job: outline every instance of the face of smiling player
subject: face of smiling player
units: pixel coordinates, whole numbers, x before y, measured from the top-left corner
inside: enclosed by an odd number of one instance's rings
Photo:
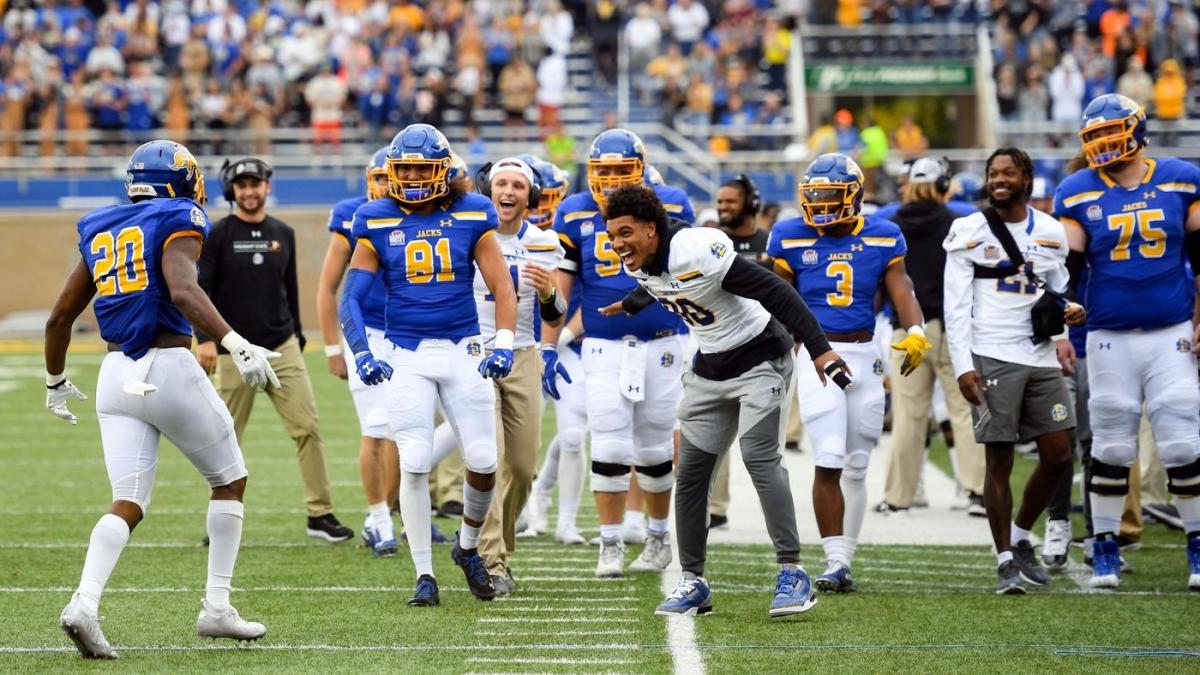
[[[491,195],[493,204],[496,209],[501,228],[506,232],[516,231],[524,218],[529,202],[529,196],[531,187],[526,177],[515,171],[505,171],[491,177]]]
[[[1026,196],[1026,184],[1029,179],[1018,164],[1009,155],[998,155],[993,159],[988,171],[986,179],[989,200],[994,207],[1002,209],[1009,208],[1023,201]]]
[[[652,222],[636,220],[633,216],[623,216],[607,221],[607,230],[613,250],[629,270],[640,270],[649,266],[657,250],[658,240],[656,236],[656,228]]]

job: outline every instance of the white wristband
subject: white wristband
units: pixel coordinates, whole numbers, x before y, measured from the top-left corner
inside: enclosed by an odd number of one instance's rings
[[[340,356],[344,353],[341,344],[333,344],[331,345],[326,345],[324,348],[325,355],[328,357],[333,357]]]
[[[514,332],[509,329],[498,329],[496,332],[493,348],[496,349],[501,349],[512,350],[515,339]]]
[[[221,338],[220,345],[232,354],[245,348],[249,341],[232,330]]]
[[[47,372],[46,377],[46,383],[48,387],[55,387],[62,383],[65,379],[65,373],[53,374]]]
[[[557,343],[559,347],[563,347],[573,342],[577,336],[576,332],[569,327],[563,327],[560,333]]]
[[[920,335],[921,337],[925,337],[925,331],[921,325],[913,325],[907,329],[907,335]]]

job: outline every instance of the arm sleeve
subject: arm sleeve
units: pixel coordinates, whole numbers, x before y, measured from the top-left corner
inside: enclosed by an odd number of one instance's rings
[[[780,322],[797,341],[803,343],[812,359],[831,349],[830,344],[816,319],[795,289],[782,279],[761,267],[738,256],[734,256],[733,262],[724,276],[721,287],[730,293],[758,301],[775,318]]]
[[[655,302],[654,298],[645,287],[640,284],[628,293],[622,301],[622,306],[625,312],[631,315],[636,315]]]
[[[948,252],[944,276],[944,286],[943,309],[945,333],[956,378],[967,372],[975,370],[971,354],[971,313],[973,297],[973,267],[964,250],[955,250],[950,247],[948,238],[946,246]]]
[[[339,308],[339,318],[342,330],[353,355],[357,355],[364,352],[371,353],[365,330],[361,306],[364,299],[372,287],[376,273],[352,267],[346,277],[345,286]]]
[[[299,299],[296,256],[295,232],[289,229],[288,234],[290,250],[285,282],[288,295],[288,308],[293,321],[294,333],[299,341],[301,350],[305,347],[306,340],[303,334],[299,308]]]

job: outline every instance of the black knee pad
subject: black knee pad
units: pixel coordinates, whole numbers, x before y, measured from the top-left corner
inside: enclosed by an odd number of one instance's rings
[[[1200,497],[1200,458],[1186,465],[1166,469],[1168,480],[1168,492],[1180,497]]]
[[[1104,463],[1097,460],[1093,457],[1091,462],[1087,488],[1090,493],[1107,496],[1125,496],[1129,489],[1129,483],[1130,467],[1123,467]]]
[[[592,473],[603,476],[616,477],[628,475],[631,470],[630,465],[592,461],[591,466]]]
[[[669,460],[653,466],[637,466],[637,473],[655,478],[663,477],[673,470],[673,462]]]

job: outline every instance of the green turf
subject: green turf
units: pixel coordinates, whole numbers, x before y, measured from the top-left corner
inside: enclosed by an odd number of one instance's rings
[[[402,670],[410,672],[667,672],[672,664],[665,622],[651,613],[661,596],[657,575],[602,582],[591,578],[595,548],[554,546],[547,537],[522,541],[513,565],[522,584],[513,598],[486,605],[470,597],[445,545],[434,547],[444,606],[429,610],[408,609],[414,574],[405,549],[393,560],[374,559],[356,545],[330,546],[307,538],[293,447],[263,397],[243,444],[250,472],[244,542],[232,598],[244,616],[269,624],[265,639],[243,649],[194,637],[194,621],[203,592],[206,549],[200,547],[208,489],[186,461],[164,441],[153,504],[118,566],[102,605],[105,632],[123,656],[117,667],[139,671],[327,671]],[[1145,534],[1146,549],[1128,555],[1137,568],[1117,594],[1084,594],[1072,577],[1057,577],[1051,590],[1016,598],[992,596],[993,558],[985,548],[863,546],[854,569],[861,593],[823,598],[807,615],[771,621],[766,612],[776,572],[768,546],[714,546],[708,567],[717,612],[695,621],[699,651],[709,672],[849,671],[876,672],[1093,671],[1100,668],[1144,672],[1196,671],[1198,597],[1186,594],[1182,537],[1151,525]],[[5,354],[0,355],[0,511],[6,524],[0,544],[0,672],[113,669],[114,665],[83,663],[57,628],[57,616],[76,585],[89,532],[110,499],[93,406],[77,403],[78,427],[63,425],[43,410],[38,356]],[[357,476],[357,424],[344,384],[326,375],[321,356],[309,354],[338,513],[357,531],[364,502]],[[86,393],[94,394],[98,355],[72,355],[68,372]],[[808,569],[820,569],[819,546],[804,546]],[[1024,476],[1033,463],[1019,459],[1013,480]],[[931,461],[940,466],[946,453],[935,447]],[[439,519],[441,529],[452,532],[455,523]],[[580,517],[594,528],[594,510]],[[1162,655],[1184,649],[1191,657]]]

